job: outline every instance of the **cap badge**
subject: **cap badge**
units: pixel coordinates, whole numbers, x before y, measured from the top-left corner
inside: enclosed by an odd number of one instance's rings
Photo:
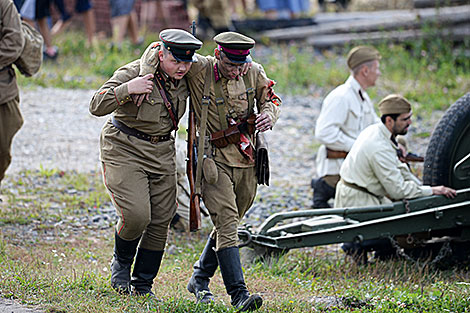
[[[188,50],[186,51],[186,55],[188,55],[192,52],[189,50]]]

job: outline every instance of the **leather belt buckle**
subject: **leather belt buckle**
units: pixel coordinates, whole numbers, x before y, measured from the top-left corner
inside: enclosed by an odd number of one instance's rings
[[[157,144],[160,140],[160,136],[151,136],[150,141],[152,144]]]

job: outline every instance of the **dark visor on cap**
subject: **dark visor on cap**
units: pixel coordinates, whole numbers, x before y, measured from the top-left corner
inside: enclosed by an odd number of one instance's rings
[[[164,41],[163,43],[164,47],[169,51],[170,51],[174,58],[179,61],[182,62],[197,62],[197,58],[194,54],[196,50],[186,49],[182,49],[167,45]]]
[[[219,49],[227,56],[229,60],[235,63],[244,63],[251,62],[252,60],[250,55],[249,49],[229,49],[219,45]]]

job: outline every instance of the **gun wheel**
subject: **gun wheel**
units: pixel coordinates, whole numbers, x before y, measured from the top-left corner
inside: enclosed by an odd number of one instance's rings
[[[456,189],[461,189],[470,187],[470,178],[461,179],[454,174],[454,166],[461,160],[470,154],[470,93],[467,93],[453,104],[442,117],[433,133],[425,155],[423,177],[423,184],[433,186],[442,185],[449,186]]]

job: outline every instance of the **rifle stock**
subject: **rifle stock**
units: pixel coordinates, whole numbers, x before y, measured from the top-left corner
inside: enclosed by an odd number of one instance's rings
[[[187,156],[187,162],[186,171],[189,182],[190,190],[190,210],[189,223],[190,231],[195,231],[201,228],[200,202],[200,195],[195,193],[195,178],[197,159],[197,140],[196,135],[195,114],[191,97],[190,96],[189,103],[188,125]],[[195,36],[196,32],[196,28],[195,21],[193,21],[191,26],[192,30],[192,34]]]

